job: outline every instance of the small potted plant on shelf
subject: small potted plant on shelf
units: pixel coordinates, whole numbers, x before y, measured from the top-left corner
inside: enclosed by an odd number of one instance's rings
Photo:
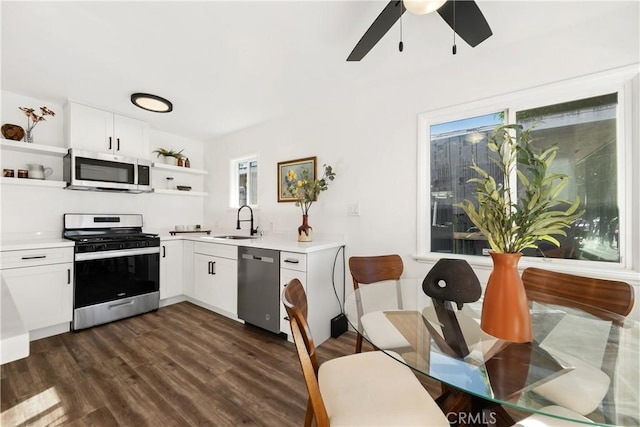
[[[156,153],[158,158],[162,157],[164,163],[173,165],[177,165],[178,161],[185,157],[181,154],[183,150],[177,151],[172,150],[174,149],[166,149],[161,147],[153,151],[153,153]]]
[[[463,210],[488,240],[492,250],[493,269],[488,281],[483,302],[481,326],[484,331],[496,337],[516,342],[530,342],[532,338],[530,318],[526,293],[516,266],[525,248],[538,248],[538,244],[543,241],[549,242],[559,247],[560,243],[553,235],[567,235],[564,230],[585,212],[578,210],[580,203],[579,196],[572,202],[562,199],[560,194],[567,184],[569,178],[567,174],[549,172],[550,167],[556,156],[559,147],[553,146],[539,153],[532,143],[531,128],[525,130],[519,125],[502,125],[495,128],[487,144],[488,149],[495,154],[490,160],[497,166],[504,176],[504,183],[497,182],[490,174],[475,163],[471,167],[479,176],[468,181],[476,183],[476,204],[469,200],[455,205]],[[513,190],[519,184],[517,199],[513,199]],[[515,171],[517,182],[511,179]]]

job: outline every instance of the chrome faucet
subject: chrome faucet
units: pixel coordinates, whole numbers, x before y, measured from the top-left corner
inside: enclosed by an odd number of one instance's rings
[[[254,223],[254,221],[253,212],[250,206],[246,205],[242,205],[238,210],[237,215],[237,225],[236,229],[239,230],[241,229],[240,224],[242,222],[250,221],[250,234],[251,236],[256,235],[258,231],[257,232],[258,227],[254,228],[253,229]],[[241,210],[245,207],[249,209],[251,215],[249,220],[240,220],[240,214]]]

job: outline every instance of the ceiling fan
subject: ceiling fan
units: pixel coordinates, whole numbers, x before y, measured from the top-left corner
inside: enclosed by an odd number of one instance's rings
[[[484,16],[475,1],[471,0],[392,0],[386,6],[361,38],[347,59],[347,61],[360,61],[390,29],[406,10],[418,14],[424,14],[429,13],[437,9],[438,13],[453,30],[457,34],[473,48],[491,36],[492,32]]]

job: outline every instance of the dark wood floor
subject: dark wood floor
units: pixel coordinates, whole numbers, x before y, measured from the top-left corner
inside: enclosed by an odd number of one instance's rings
[[[198,425],[225,426],[251,425],[262,426],[300,426],[304,418],[307,396],[298,360],[292,344],[265,331],[230,320],[188,303],[179,303],[148,314],[75,333],[68,333],[32,342],[30,357],[1,366],[1,423],[3,427],[27,425],[128,426],[175,426]],[[319,357],[321,361],[354,352],[355,335],[348,333],[337,339],[331,339],[319,348]]]
[[[30,357],[1,366],[1,423],[3,427],[32,425],[37,426],[179,426],[198,425],[221,426],[299,426],[303,424],[307,394],[293,344],[263,330],[228,319],[185,302],[162,308],[155,312],[78,332],[64,334],[32,342]],[[336,339],[329,339],[318,348],[320,362],[354,352],[355,334],[347,333]],[[439,384],[420,375],[423,383],[434,397],[440,393]]]

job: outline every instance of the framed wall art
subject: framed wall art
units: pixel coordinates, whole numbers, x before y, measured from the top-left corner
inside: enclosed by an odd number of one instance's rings
[[[277,168],[278,190],[278,202],[294,202],[297,200],[287,193],[287,173],[292,170],[298,178],[302,176],[303,171],[307,171],[311,180],[316,180],[316,157],[308,157],[310,158],[305,158],[287,161],[279,162]]]

